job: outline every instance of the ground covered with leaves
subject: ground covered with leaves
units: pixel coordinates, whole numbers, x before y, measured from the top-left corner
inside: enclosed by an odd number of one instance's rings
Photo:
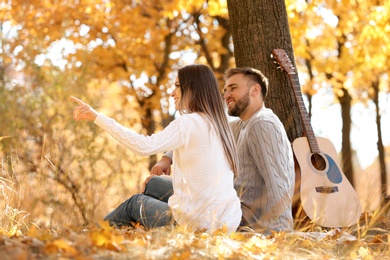
[[[390,259],[389,230],[388,218],[376,218],[373,225],[373,217],[366,218],[356,227],[345,229],[330,229],[326,230],[315,227],[319,231],[296,231],[288,233],[275,233],[266,237],[258,233],[244,232],[239,232],[228,234],[222,230],[213,234],[189,232],[179,227],[171,228],[166,227],[149,230],[145,230],[141,227],[118,229],[113,228],[103,221],[96,225],[81,228],[47,229],[40,229],[34,226],[24,234],[17,230],[10,230],[6,232],[0,229],[0,259]]]

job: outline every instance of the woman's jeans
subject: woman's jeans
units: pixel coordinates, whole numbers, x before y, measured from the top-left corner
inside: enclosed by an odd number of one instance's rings
[[[152,228],[170,225],[174,223],[170,208],[167,203],[169,198],[173,193],[172,181],[170,179],[158,176],[154,176],[149,180],[146,186],[144,194],[136,194],[121,204],[114,210],[107,215],[103,220],[108,220],[110,224],[118,227],[127,226],[131,226],[131,222],[138,222],[147,228]]]

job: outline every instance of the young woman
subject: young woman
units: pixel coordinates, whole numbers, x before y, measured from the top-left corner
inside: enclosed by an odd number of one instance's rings
[[[210,233],[224,226],[230,232],[236,231],[241,219],[241,212],[240,203],[233,185],[233,180],[238,171],[237,167],[238,163],[234,139],[224,109],[223,101],[215,75],[210,68],[204,65],[187,65],[178,70],[178,75],[175,81],[175,89],[172,94],[176,108],[182,115],[170,123],[164,130],[150,136],[141,135],[121,125],[114,120],[96,111],[79,99],[72,97],[78,104],[73,113],[74,119],[78,121],[83,119],[92,121],[105,130],[121,143],[136,154],[145,156],[173,150],[173,163],[172,184],[168,181],[166,185],[173,185],[173,194],[162,194],[167,189],[161,184],[161,190],[151,190],[147,188],[154,178],[150,179],[143,193],[134,195],[108,214],[105,219],[115,226],[129,225],[133,222],[139,222],[147,228],[169,225],[174,223],[188,228],[193,231],[198,231],[202,230]]]

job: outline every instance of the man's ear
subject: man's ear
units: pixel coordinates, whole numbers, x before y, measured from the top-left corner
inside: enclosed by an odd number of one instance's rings
[[[254,96],[260,95],[261,91],[261,86],[257,83],[253,85],[252,84],[251,95]]]

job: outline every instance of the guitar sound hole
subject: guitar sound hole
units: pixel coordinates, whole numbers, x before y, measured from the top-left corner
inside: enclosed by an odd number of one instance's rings
[[[319,154],[312,154],[311,158],[311,162],[314,167],[319,171],[321,171],[325,170],[326,166],[326,162],[324,158]]]

